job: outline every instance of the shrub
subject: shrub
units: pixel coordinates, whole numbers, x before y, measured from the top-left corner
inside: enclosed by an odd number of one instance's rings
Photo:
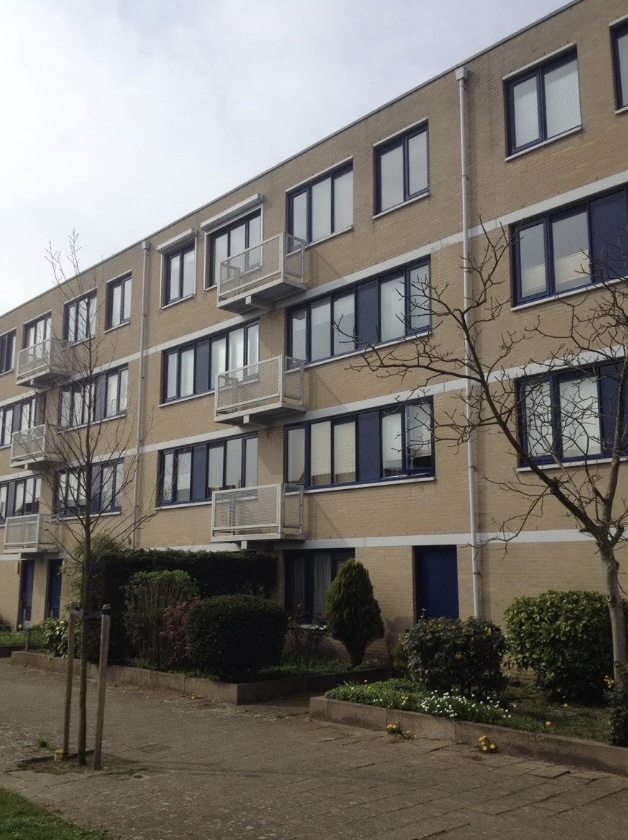
[[[575,701],[598,701],[603,697],[605,676],[613,673],[612,646],[610,619],[606,599],[602,594],[586,591],[573,591],[567,592],[549,591],[537,596],[518,597],[505,612],[508,656],[511,663],[522,668],[531,668],[535,671],[537,684],[549,697]]]
[[[491,697],[505,688],[506,680],[501,670],[502,659],[505,649],[505,639],[499,627],[482,619],[470,618],[465,621],[458,619],[439,618],[435,619],[422,619],[407,632],[403,643],[408,660],[408,672],[415,681],[431,691],[442,692],[453,692],[468,697],[473,695],[484,698]]]
[[[69,624],[67,619],[48,619],[39,625],[41,640],[43,648],[49,652],[50,656],[67,657],[68,653],[68,628]],[[75,656],[81,629],[79,621],[75,626]]]
[[[304,620],[304,605],[299,605],[295,613],[289,616],[288,625],[287,649],[291,656],[292,661],[302,665],[317,659],[320,646],[327,635],[328,631],[326,623],[306,624]]]
[[[145,662],[160,667],[165,664],[165,656],[162,650],[162,642],[160,635],[164,628],[164,613],[165,609],[190,600],[199,594],[196,584],[188,574],[180,570],[171,571],[137,572],[130,580],[125,589],[125,624],[136,657]]]
[[[244,595],[226,595],[203,600],[192,607],[188,614],[187,630],[190,660],[193,666],[227,681],[241,681],[252,677],[261,668],[279,663],[287,629],[288,618],[285,610],[277,604],[260,596]]]
[[[330,635],[341,642],[349,654],[352,665],[357,666],[362,663],[367,645],[372,641],[384,637],[384,628],[378,603],[373,594],[373,589],[368,572],[362,564],[354,560],[349,560],[344,563],[327,591],[325,601],[326,617]]]
[[[188,652],[187,635],[187,620],[190,608],[198,602],[198,598],[165,607],[163,617],[163,629],[160,633],[160,643],[162,663],[166,669],[179,670],[187,668],[190,664]]]
[[[628,746],[628,673],[624,673],[609,693],[610,724],[608,739],[611,744],[624,747]]]

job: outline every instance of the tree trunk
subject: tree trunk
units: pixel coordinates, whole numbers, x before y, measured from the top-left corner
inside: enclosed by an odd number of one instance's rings
[[[624,607],[618,577],[619,564],[615,557],[614,549],[605,547],[600,549],[602,559],[605,568],[606,594],[610,616],[612,637],[614,678],[618,685],[628,665],[626,630]]]
[[[87,762],[87,681],[88,659],[88,640],[87,623],[85,619],[89,609],[90,560],[91,547],[86,542],[84,551],[83,566],[82,593],[81,592],[82,627],[80,651],[79,707],[79,715],[77,745],[77,763],[81,766],[85,766]]]

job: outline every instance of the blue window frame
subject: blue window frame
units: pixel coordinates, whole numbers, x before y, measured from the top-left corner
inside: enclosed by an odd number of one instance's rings
[[[94,337],[96,333],[96,306],[97,300],[95,292],[90,292],[66,304],[64,316],[64,337],[71,343],[77,343]]]
[[[575,129],[581,125],[577,55],[574,50],[539,65],[508,80],[505,87],[507,134],[507,154],[514,154]]]
[[[288,194],[288,229],[290,234],[308,243],[312,243],[352,226],[353,218],[353,174],[352,165],[348,165],[315,180],[293,191]]]
[[[380,213],[404,203],[429,191],[428,146],[428,138],[427,123],[377,147],[375,154],[376,180],[376,191],[375,212]]]
[[[111,281],[107,284],[106,317],[106,329],[110,329],[130,322],[131,312],[132,286],[132,276],[129,274]]]
[[[45,414],[45,395],[37,395],[13,403],[0,409],[0,446],[7,446],[11,444],[13,433],[33,428],[43,423]]]
[[[291,615],[298,618],[305,624],[322,623],[325,617],[325,593],[344,562],[354,557],[354,549],[334,549],[322,551],[285,551],[285,591],[286,608]]]
[[[168,252],[163,255],[163,272],[164,278],[162,294],[162,302],[164,306],[189,297],[195,294],[196,288],[196,241],[192,240],[179,247]]]
[[[13,330],[0,336],[0,375],[10,371],[13,369],[14,359],[15,337],[15,331]]]
[[[86,380],[78,381],[62,387],[60,391],[58,424],[60,428],[74,428],[87,424],[88,420],[95,422],[126,414],[128,402],[128,366],[125,365],[97,375],[90,381]]]
[[[512,231],[513,279],[513,298],[516,303],[538,300],[588,286],[592,283],[617,279],[628,275],[628,190],[623,188],[524,222]]]
[[[121,459],[92,465],[91,470],[91,485],[87,488],[87,470],[83,468],[74,468],[60,472],[57,477],[56,512],[61,516],[73,517],[85,515],[89,505],[91,513],[96,514],[121,512],[124,485],[124,461]]]
[[[257,470],[258,438],[257,433],[239,437],[232,437],[224,440],[207,442],[196,445],[160,451],[158,499],[161,505],[171,505],[210,500],[214,490],[257,486]]]
[[[628,20],[625,20],[611,30],[613,57],[616,104],[617,109],[628,107]]]
[[[593,460],[610,455],[612,451],[621,390],[623,360],[579,369],[564,370],[544,376],[523,379],[518,382],[519,434],[524,447],[533,460],[544,463]],[[623,395],[626,418],[622,435],[623,441],[622,452],[628,451],[628,393]]]
[[[0,523],[4,523],[7,517],[35,514],[39,512],[39,505],[41,485],[41,477],[31,476],[23,479],[16,479],[0,483]]]
[[[324,420],[290,426],[285,429],[285,479],[287,483],[302,484],[308,487],[341,485],[434,475],[433,427],[432,404],[430,398],[402,406],[395,406]]]
[[[430,310],[430,261],[422,261],[386,274],[291,310],[288,317],[288,351],[290,356],[309,362],[322,360],[385,342],[428,331],[431,323]]]

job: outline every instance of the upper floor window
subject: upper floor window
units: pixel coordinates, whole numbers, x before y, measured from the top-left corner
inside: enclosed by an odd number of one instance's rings
[[[11,331],[6,333],[0,337],[0,375],[13,369],[15,341],[15,331]]]
[[[203,339],[164,352],[162,375],[163,379],[162,394],[162,401],[165,402],[214,390],[218,374],[248,365],[255,365],[259,360],[259,323],[255,322],[232,331]]]
[[[228,225],[208,234],[209,251],[207,287],[215,286],[220,276],[220,265],[223,261],[242,254],[242,265],[238,266],[243,272],[259,264],[261,257],[259,249],[254,247],[261,243],[261,210],[233,222]]]
[[[131,274],[123,277],[114,279],[107,284],[106,330],[115,327],[130,321],[131,307],[132,281]]]
[[[360,482],[372,482],[392,478],[433,475],[434,470],[432,408],[430,399],[416,403],[365,412],[354,415],[292,426],[286,429],[285,443],[286,447],[285,470],[286,482],[310,486],[324,486]]]
[[[74,343],[86,340],[95,336],[96,328],[96,292],[91,292],[66,304],[65,313],[65,328],[64,326],[65,337],[70,343]]]
[[[63,387],[60,392],[59,413],[59,424],[61,428],[84,426],[89,420],[96,422],[125,414],[127,410],[128,396],[128,367],[124,366],[100,374],[90,382],[74,382]]]
[[[353,351],[358,346],[372,345],[397,339],[430,329],[430,263],[421,262],[398,270],[294,309],[290,312],[288,320],[288,346],[290,356],[311,362]]]
[[[622,362],[613,362],[578,370],[561,371],[548,375],[522,380],[518,387],[520,411],[520,436],[525,449],[532,458],[541,462],[558,462],[566,460],[583,460],[609,455],[612,451],[618,412]],[[624,453],[628,443],[628,429],[624,428],[622,433]]]
[[[570,52],[523,73],[506,83],[508,135],[508,153],[512,154],[560,135],[581,125],[581,118],[577,58],[575,52]]]
[[[424,125],[386,143],[376,149],[376,212],[379,213],[408,201],[427,192],[429,187],[428,176],[428,138],[427,125]]]
[[[614,67],[616,100],[617,109],[628,107],[628,21],[625,21],[612,30]]]
[[[58,478],[56,500],[56,512],[62,516],[79,516],[85,514],[89,508],[91,512],[96,514],[103,513],[120,512],[124,485],[124,460],[118,460],[91,465],[91,482],[88,489],[87,471],[83,468],[75,468],[59,473]]]
[[[617,279],[628,275],[628,191],[622,189],[523,223],[515,232],[513,238],[514,272],[515,276],[514,299],[518,303],[543,298],[586,286],[593,282]]]
[[[33,396],[0,408],[0,446],[7,446],[11,444],[12,434],[18,431],[24,431],[43,424],[45,400],[44,396]]]
[[[290,193],[288,197],[289,221],[289,233],[309,243],[315,242],[332,234],[351,227],[353,220],[353,177],[352,166],[348,165]]]
[[[29,477],[0,483],[0,523],[4,523],[7,517],[35,514],[39,512],[39,505],[41,485],[41,479],[35,475]]]
[[[47,314],[25,325],[24,330],[24,348],[31,347],[42,343],[50,337],[51,329],[51,315]]]
[[[192,240],[176,250],[170,251],[164,255],[164,275],[163,304],[165,305],[193,295],[196,289],[196,274],[195,241]]]
[[[164,451],[160,452],[159,493],[160,504],[164,505],[209,500],[214,490],[257,486],[258,437],[254,434]]]

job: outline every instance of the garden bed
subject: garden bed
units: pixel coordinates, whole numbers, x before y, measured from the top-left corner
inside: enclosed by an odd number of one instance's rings
[[[373,668],[297,677],[273,679],[242,683],[225,683],[202,677],[123,666],[109,665],[107,671],[107,682],[114,685],[132,686],[143,689],[169,691],[188,696],[193,695],[209,700],[237,705],[261,702],[275,698],[301,694],[309,695],[321,693],[344,683],[381,680],[390,676],[390,668]],[[12,664],[38,668],[57,673],[66,673],[66,659],[56,657],[50,658],[45,654],[18,651],[11,656]],[[97,666],[89,665],[87,678],[96,679],[98,674]],[[75,673],[78,674],[79,662],[75,659]]]

